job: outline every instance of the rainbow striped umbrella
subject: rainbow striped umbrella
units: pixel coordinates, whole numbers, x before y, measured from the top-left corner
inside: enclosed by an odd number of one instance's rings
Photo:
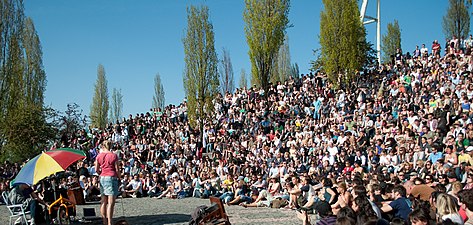
[[[44,178],[48,176],[57,172],[63,171],[73,163],[77,161],[86,157],[85,153],[83,151],[69,148],[60,148],[58,149],[44,152],[35,157],[26,163],[15,178],[11,183],[11,185],[19,184],[24,183],[31,185],[35,184]]]

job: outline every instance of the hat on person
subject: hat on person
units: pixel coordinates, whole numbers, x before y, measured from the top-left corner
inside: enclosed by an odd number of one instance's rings
[[[244,176],[239,176],[238,179],[238,181],[240,181],[244,180]]]
[[[473,146],[470,146],[466,148],[466,152],[470,152],[473,151]]]
[[[285,174],[284,177],[284,181],[285,181],[291,176],[289,174]]]
[[[383,171],[388,171],[388,168],[387,167],[383,167],[382,170]]]
[[[455,173],[451,172],[447,174],[447,177],[452,179],[456,179],[457,177]]]
[[[413,176],[417,176],[418,174],[416,172],[412,172],[408,175]]]
[[[330,205],[327,201],[321,201],[317,203],[316,204],[314,209],[317,211],[320,216],[324,217],[332,214],[332,209]]]
[[[180,175],[176,172],[175,171],[172,175],[172,177],[178,177]]]

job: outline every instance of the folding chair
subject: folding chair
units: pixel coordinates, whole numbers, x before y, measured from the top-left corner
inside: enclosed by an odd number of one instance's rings
[[[22,223],[27,224],[28,224],[27,215],[31,216],[29,209],[26,210],[24,209],[22,204],[13,204],[11,203],[9,198],[8,197],[9,193],[8,191],[4,191],[2,194],[2,196],[7,207],[10,213],[10,217],[9,224],[10,225],[12,224],[12,219],[17,218],[22,218]],[[15,221],[15,220],[13,221],[14,223]]]

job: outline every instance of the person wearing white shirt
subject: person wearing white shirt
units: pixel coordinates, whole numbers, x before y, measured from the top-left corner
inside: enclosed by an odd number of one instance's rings
[[[336,156],[338,153],[338,148],[335,146],[334,146],[332,141],[329,141],[328,144],[327,151],[329,152],[330,156]]]
[[[279,172],[279,168],[277,167],[275,162],[273,162],[275,161],[271,162],[271,167],[269,171],[269,177],[278,177]]]
[[[426,44],[422,44],[422,47],[420,51],[421,51],[421,55],[423,56],[427,56],[428,54],[428,48],[424,45]]]
[[[361,161],[361,165],[362,167],[366,166],[366,156],[362,155],[361,151],[359,150],[357,150],[355,154],[355,161]]]

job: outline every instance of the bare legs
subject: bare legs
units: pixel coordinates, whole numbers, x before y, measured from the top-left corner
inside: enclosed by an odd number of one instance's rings
[[[241,199],[240,195],[239,197],[238,195],[235,199],[229,202],[226,203],[229,205],[234,205],[239,203]]]
[[[108,196],[108,202],[107,213],[108,225],[112,225],[112,221],[113,217],[114,207],[116,199],[116,196],[112,195],[110,196]]]
[[[106,225],[107,225],[108,222],[107,217],[108,198],[108,196],[102,195],[101,198],[101,202],[100,211],[102,219],[103,224]]]
[[[310,225],[310,218],[307,213],[306,211],[302,211],[302,212],[297,211],[296,214],[297,212],[297,217],[303,221],[303,225]]]
[[[112,195],[110,196],[101,195],[101,205],[100,210],[102,218],[102,221],[104,225],[112,225],[113,214],[116,197]]]

